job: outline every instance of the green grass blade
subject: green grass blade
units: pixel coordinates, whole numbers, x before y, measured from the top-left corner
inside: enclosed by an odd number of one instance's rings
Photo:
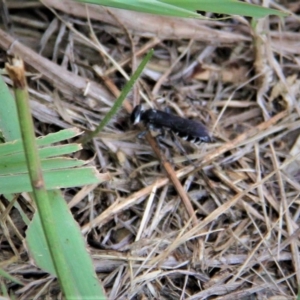
[[[36,142],[39,147],[46,146],[73,138],[81,134],[76,128],[72,128],[70,129],[62,130],[58,132],[49,134],[45,136],[37,138]],[[20,138],[19,139],[11,141],[9,141],[3,144],[0,144],[0,157],[6,155],[10,155],[14,153],[22,152],[23,153],[24,152],[22,142]]]
[[[72,187],[77,186],[81,186],[89,184],[98,183],[109,180],[109,175],[105,173],[106,174],[99,174],[97,170],[93,167],[83,167],[81,168],[70,169],[54,170],[46,170],[44,173],[44,177],[46,188],[50,190],[55,189]],[[11,175],[11,174],[0,176],[0,187],[1,193],[11,193],[32,192],[32,188],[28,174],[29,173],[23,174],[17,174]]]
[[[21,135],[19,125],[14,97],[13,97],[8,88],[1,75],[0,78],[0,97],[1,101],[0,118],[0,130],[2,133],[4,138],[9,141],[19,139],[21,138]]]
[[[72,168],[79,167],[85,164],[86,164],[86,162],[82,160],[73,159],[69,158],[49,158],[51,159],[47,159],[41,160],[42,168],[43,171],[50,170],[67,169]],[[8,164],[4,164],[0,159],[0,176],[7,175],[12,175],[17,174],[28,173],[25,162],[11,162]]]
[[[276,15],[282,17],[287,16],[288,14],[277,10],[254,5],[240,1],[232,0],[175,0],[145,0],[143,1],[137,0],[76,0],[85,3],[89,3],[123,9],[137,11],[147,13],[186,18],[186,17],[203,18],[197,11],[201,11],[212,12],[222,14],[247,16],[257,18],[264,17],[268,15]]]
[[[47,193],[52,204],[52,209],[55,216],[55,222],[52,224],[59,233],[58,239],[61,246],[62,254],[66,263],[66,268],[69,270],[68,277],[61,279],[69,281],[70,285],[74,287],[72,299],[106,299],[97,277],[95,273],[92,261],[86,250],[86,246],[78,225],[74,220],[64,199],[59,191],[52,191]],[[55,269],[47,245],[45,236],[44,236],[39,215],[35,214],[34,218],[26,233],[27,238],[26,241],[31,256],[39,267],[55,276],[56,274]]]
[[[4,270],[0,268],[0,277],[6,278],[7,279],[20,285],[24,285],[23,283],[16,278],[12,276],[8,273],[4,271]]]
[[[261,6],[234,0],[212,0],[208,1],[202,0],[190,0],[186,1],[182,0],[175,1],[169,0],[158,0],[161,2],[175,5],[179,7],[183,7],[190,10],[195,11],[204,11],[217,13],[221,14],[236,15],[246,16],[258,18],[264,17],[268,15],[275,15],[283,17],[289,15],[285,13],[277,10],[264,7]]]
[[[120,95],[110,110],[94,131],[88,134],[87,135],[87,136],[83,138],[83,143],[87,142],[96,136],[97,136],[98,133],[102,131],[112,117],[116,114],[118,110],[122,105],[122,104],[129,92],[132,88],[136,80],[138,79],[146,65],[151,58],[153,54],[154,50],[152,48],[144,58],[128,82],[124,86]]]
[[[154,14],[171,16],[176,17],[194,17],[196,18],[201,16],[193,11],[184,8],[153,0],[145,1],[137,1],[139,0],[130,1],[122,0],[124,1],[104,0],[77,0],[78,2],[94,4],[123,9],[130,10],[147,13]]]
[[[84,295],[80,293],[77,286],[73,284],[72,278],[74,271],[69,266],[63,252],[63,246],[59,238],[60,229],[55,226],[56,218],[53,208],[54,203],[52,193],[47,191],[46,186],[46,181],[42,171],[35,135],[33,122],[30,111],[29,98],[23,61],[14,57],[11,64],[6,64],[6,69],[13,83],[14,90],[19,123],[29,176],[32,189],[32,195],[40,216],[41,222],[41,227],[45,236],[46,245],[49,250],[50,256],[52,261],[61,287],[67,299],[73,299],[82,298]],[[4,180],[0,180],[1,184]]]

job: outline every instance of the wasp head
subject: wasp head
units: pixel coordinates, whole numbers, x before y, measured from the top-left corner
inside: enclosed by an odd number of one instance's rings
[[[131,114],[131,118],[130,116],[131,121],[133,124],[134,125],[139,123],[140,122],[141,122],[142,115],[144,111],[143,107],[141,106],[143,105],[136,105]]]

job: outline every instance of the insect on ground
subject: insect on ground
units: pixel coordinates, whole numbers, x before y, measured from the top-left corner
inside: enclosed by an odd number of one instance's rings
[[[145,110],[141,105],[137,105],[132,112],[131,117],[131,121],[134,125],[139,123],[143,123],[149,130],[158,130],[162,132],[167,130],[185,140],[198,145],[203,142],[207,143],[211,143],[214,141],[210,134],[208,130],[202,123],[192,120],[184,118],[162,111],[154,109],[149,109]]]

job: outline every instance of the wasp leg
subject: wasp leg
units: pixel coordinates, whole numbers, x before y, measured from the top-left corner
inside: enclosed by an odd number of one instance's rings
[[[167,159],[170,163],[174,165],[174,162],[171,155],[169,147],[166,145],[165,144],[165,132],[162,132],[164,133],[155,137],[155,138],[157,142],[159,148],[161,152],[164,152],[164,154]]]
[[[167,106],[164,110],[166,113],[171,114],[171,109],[168,107]]]
[[[195,168],[196,166],[192,160],[188,157],[187,153],[181,143],[179,142],[177,137],[174,132],[170,132],[171,138],[175,145],[178,149],[181,154],[187,159],[189,163],[193,165]]]
[[[146,131],[143,131],[137,135],[137,138],[141,139],[147,134],[148,130],[144,130]]]
[[[149,131],[151,134],[151,131],[156,132],[158,133],[153,137],[164,135],[162,136],[165,136],[165,132],[163,128],[160,128],[156,127],[152,124],[148,124],[147,127],[148,128],[137,135],[137,136],[139,139],[143,138]]]

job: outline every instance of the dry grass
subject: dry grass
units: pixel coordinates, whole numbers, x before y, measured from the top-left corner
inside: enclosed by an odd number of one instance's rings
[[[95,155],[94,162],[100,170],[109,171],[114,179],[102,186],[91,186],[64,192],[74,215],[87,239],[97,272],[110,299],[295,299],[300,285],[299,226],[300,203],[299,166],[299,101],[300,79],[299,33],[300,23],[299,15],[291,15],[282,22],[274,17],[268,22],[261,20],[253,33],[246,19],[240,17],[226,22],[173,19],[98,7],[89,10],[90,22],[83,6],[73,2],[46,0],[47,8],[37,2],[31,7],[19,2],[8,1],[11,32],[0,31],[1,60],[3,64],[7,59],[5,51],[20,54],[31,73],[30,92],[33,113],[36,120],[37,131],[42,134],[73,126],[83,129],[93,129],[108,111],[124,82],[144,53],[153,46],[155,54],[139,83],[125,103],[124,108],[94,142],[91,149],[81,155]],[[193,164],[167,139],[167,150],[160,151],[155,140],[149,134],[145,140],[137,139],[138,130],[129,125],[128,115],[133,105],[145,101],[158,108],[170,107],[179,115],[196,119],[210,126],[217,143],[196,147],[184,142],[183,145]],[[26,299],[39,295],[57,295],[57,283],[40,272],[32,263],[21,246],[25,226],[19,215],[12,210],[10,232],[15,249],[2,250],[2,260],[11,261],[5,269],[28,283],[23,289],[15,291],[17,299]],[[295,2],[285,8],[296,14],[300,12],[300,5]],[[6,235],[1,238],[1,247],[7,246]],[[22,256],[12,265],[16,254]]]

